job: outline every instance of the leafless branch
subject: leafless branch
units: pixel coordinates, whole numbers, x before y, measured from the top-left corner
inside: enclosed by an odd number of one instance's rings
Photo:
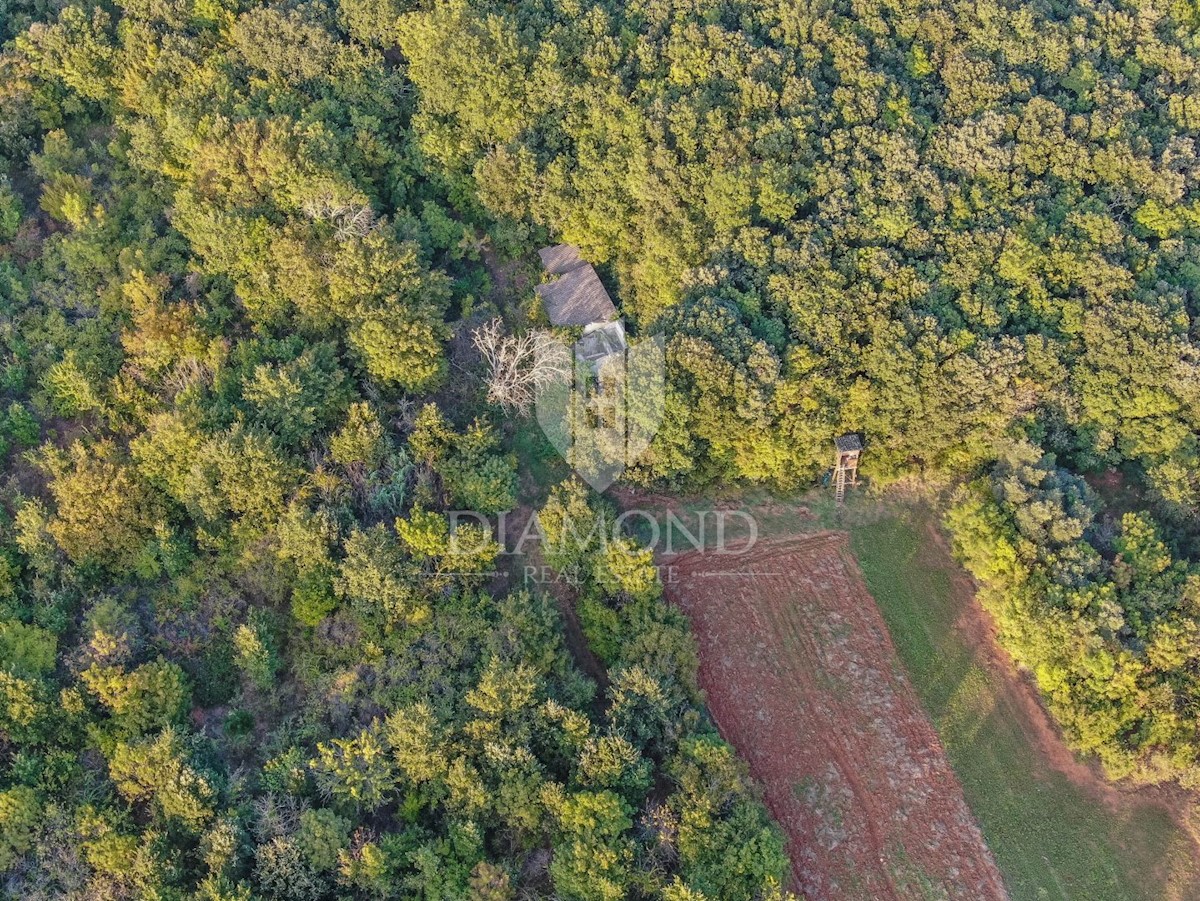
[[[472,334],[474,345],[489,368],[488,385],[488,401],[505,409],[526,415],[533,405],[537,390],[569,376],[571,372],[571,351],[546,330],[533,330],[520,335],[505,335],[501,319],[495,318],[475,329]]]
[[[364,237],[372,231],[377,221],[373,209],[367,204],[348,204],[338,201],[329,195],[305,201],[303,211],[314,221],[327,222],[335,227],[337,241],[343,241],[357,237]]]

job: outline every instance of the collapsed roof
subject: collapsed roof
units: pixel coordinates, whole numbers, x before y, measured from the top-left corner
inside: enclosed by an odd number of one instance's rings
[[[597,324],[586,327],[583,335],[575,346],[576,358],[589,364],[597,375],[609,359],[623,355],[628,347],[623,324],[619,321]]]

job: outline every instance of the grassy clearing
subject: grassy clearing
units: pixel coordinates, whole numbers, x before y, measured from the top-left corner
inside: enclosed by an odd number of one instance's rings
[[[517,428],[513,429],[508,440],[508,447],[521,463],[522,474],[520,496],[521,502],[539,506],[543,503],[550,489],[570,475],[570,469],[556,450],[536,424],[524,422]]]
[[[922,551],[923,529],[909,517],[892,517],[852,528],[852,547],[890,629],[896,648],[941,739],[1015,901],[1050,899],[1141,899],[1198,898],[1190,842],[1166,811],[1159,806],[1130,798],[1115,811],[1050,768],[1022,731],[1020,711],[1014,709],[997,677],[984,668],[955,626],[959,611],[951,581],[951,561],[931,566]]]

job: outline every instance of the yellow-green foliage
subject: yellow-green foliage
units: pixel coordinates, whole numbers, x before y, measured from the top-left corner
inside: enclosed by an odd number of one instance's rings
[[[0,873],[12,868],[22,854],[29,850],[32,845],[38,824],[41,820],[40,807],[37,797],[30,788],[23,786],[16,786],[0,793]]]
[[[1030,670],[1069,739],[1078,749],[1098,755],[1111,777],[1154,782],[1176,779],[1190,786],[1200,780],[1200,734],[1189,719],[1178,714],[1178,704],[1191,694],[1190,682],[1180,678],[1200,657],[1193,637],[1200,633],[1200,617],[1195,607],[1200,578],[1187,563],[1174,560],[1161,539],[1155,523],[1143,514],[1126,513],[1111,544],[1111,561],[1097,552],[1090,529],[1096,501],[1084,484],[1025,447],[1013,448],[990,477],[964,490],[946,519],[955,537],[955,550],[984,588],[982,598],[996,618],[1002,642],[1018,663]]]

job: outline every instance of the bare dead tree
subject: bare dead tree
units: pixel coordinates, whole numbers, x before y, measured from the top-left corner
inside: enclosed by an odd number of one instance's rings
[[[305,201],[302,208],[306,215],[314,221],[329,223],[334,227],[336,240],[342,242],[355,238],[365,237],[377,226],[378,221],[373,209],[367,203],[344,203],[328,194]]]
[[[569,377],[572,370],[571,351],[546,330],[532,330],[521,335],[506,335],[501,320],[496,318],[474,329],[472,336],[473,343],[488,367],[488,401],[505,409],[526,415],[532,407],[539,389]]]

